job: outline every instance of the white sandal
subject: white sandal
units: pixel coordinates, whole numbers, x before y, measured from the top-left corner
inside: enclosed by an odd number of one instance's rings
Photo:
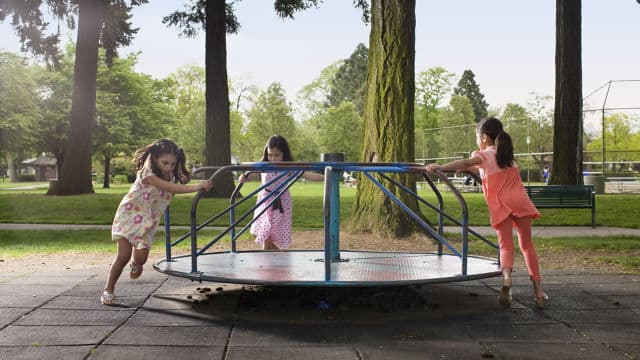
[[[130,278],[132,279],[136,279],[140,277],[142,273],[143,269],[143,266],[141,265],[136,264],[133,262],[131,262],[130,267],[131,267],[130,274]]]
[[[100,298],[101,303],[104,305],[113,305],[115,302],[115,295],[106,291],[104,291]]]

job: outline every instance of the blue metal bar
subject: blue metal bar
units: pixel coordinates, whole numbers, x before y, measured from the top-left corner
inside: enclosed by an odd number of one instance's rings
[[[288,180],[276,186],[273,191],[269,192],[253,209],[254,209],[266,202],[270,198],[272,198],[262,210],[255,218],[260,217],[284,192],[288,190],[303,173],[303,171],[291,172]],[[243,216],[221,233],[209,242],[207,245],[203,246],[197,254],[198,256],[204,254],[207,250],[224,236],[240,222],[246,218],[250,211],[247,211]],[[265,187],[272,183],[274,182],[265,183]]]
[[[393,201],[399,206],[408,214],[426,231],[433,237],[444,244],[448,249],[458,257],[462,257],[459,251],[453,247],[439,234],[432,229],[430,225],[426,223],[423,219],[401,201],[383,185],[377,180],[367,171],[362,172],[377,186]]]
[[[456,219],[444,213],[443,199],[439,191],[433,182],[427,177],[425,177],[437,196],[439,201],[439,208],[437,208],[425,200],[421,198],[418,194],[407,187],[388,176],[380,172],[379,175],[401,188],[410,194],[420,202],[426,205],[438,213],[439,217],[438,230],[439,235],[443,235],[443,224],[444,226],[443,218],[445,217],[458,226],[462,226],[462,223]],[[481,240],[494,248],[498,248],[498,245],[491,242],[483,236],[472,229],[468,229],[469,232]],[[438,242],[438,254],[442,256],[442,244]]]
[[[172,261],[171,246],[170,222],[170,218],[169,207],[165,210],[164,227],[165,225],[165,242],[166,260],[168,261]]]

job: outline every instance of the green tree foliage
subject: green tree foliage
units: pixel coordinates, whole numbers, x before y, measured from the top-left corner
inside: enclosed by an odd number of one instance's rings
[[[34,71],[29,67],[26,59],[7,52],[0,52],[0,156],[5,158],[11,170],[12,179],[17,174],[14,162],[20,160],[27,151],[30,143],[34,141],[34,133],[40,116],[37,101],[37,85]]]
[[[373,0],[371,7],[372,20],[369,43],[370,48],[368,60],[367,93],[364,121],[363,162],[412,162],[414,158],[414,135],[415,55],[415,0]],[[369,231],[380,235],[403,236],[415,231],[414,221],[388,197],[383,194],[371,181],[361,181],[358,186],[352,222],[354,230]],[[418,208],[416,200],[406,194],[388,181],[382,180],[383,184],[410,208],[417,212]],[[393,178],[411,188],[415,189],[415,179],[413,174],[391,174]]]
[[[640,149],[640,121],[637,116],[632,116],[628,114],[618,113],[607,115],[604,120],[605,126],[604,136],[605,142],[605,157],[607,162],[622,163],[632,161],[636,163],[640,161],[640,154],[637,149]],[[594,138],[586,144],[586,148],[591,154],[591,161],[602,162],[602,134]],[[627,170],[624,165],[620,164],[620,170]]]
[[[182,34],[188,37],[194,37],[202,28],[205,32],[205,50],[206,85],[205,160],[205,166],[220,166],[229,165],[231,160],[231,149],[229,95],[226,56],[226,33],[236,33],[240,26],[233,11],[233,3],[227,3],[223,0],[192,0],[186,7],[185,11],[177,11],[164,18],[163,22],[172,26],[179,26],[182,30]],[[317,0],[275,0],[274,5],[276,13],[282,18],[293,18],[294,13],[317,5]],[[226,174],[216,180],[215,186],[207,195],[217,197],[229,197],[234,188],[234,183],[231,174]]]
[[[109,184],[111,160],[118,154],[131,154],[134,150],[159,138],[165,137],[167,126],[174,121],[171,113],[169,104],[172,92],[165,82],[153,79],[147,75],[136,73],[134,69],[138,55],[132,54],[125,58],[117,58],[113,60],[111,66],[107,66],[105,56],[98,69],[97,88],[97,107],[96,126],[94,140],[94,156],[99,157],[104,165],[104,180],[103,187],[108,188]]]
[[[175,85],[175,94],[174,111],[176,119],[169,131],[174,140],[183,147],[190,163],[199,167],[205,165],[205,92],[204,69],[198,66],[188,65],[179,69],[169,77]]]
[[[265,143],[270,136],[278,134],[284,136],[288,141],[293,153],[294,159],[298,159],[297,155],[302,149],[303,145],[297,136],[297,131],[292,109],[286,98],[284,91],[279,83],[273,83],[264,91],[259,93],[257,97],[254,101],[248,115],[249,119],[246,132],[247,152],[241,154],[241,159],[254,159],[246,161],[259,161],[262,157]]]
[[[438,127],[437,118],[436,114],[441,103],[446,96],[448,96],[452,89],[451,81],[455,74],[447,71],[444,67],[433,67],[417,74],[416,83],[416,129],[430,129]]]
[[[458,95],[465,96],[470,100],[473,107],[476,122],[478,122],[482,119],[487,116],[487,111],[488,105],[484,99],[484,95],[480,91],[479,85],[475,82],[475,74],[470,70],[468,69],[463,72],[462,76],[454,90],[454,94]]]
[[[453,95],[450,100],[449,105],[437,113],[438,118],[438,122],[441,126],[440,130],[436,133],[437,142],[441,149],[438,157],[445,158],[461,157],[468,154],[476,148],[475,139],[475,119],[472,104],[467,97],[458,95]]]
[[[364,107],[364,100],[366,97],[366,87],[367,65],[368,49],[364,44],[360,43],[352,54],[340,66],[334,76],[328,98],[328,106],[337,107],[343,102],[347,101],[352,102],[359,115],[363,115]]]
[[[363,121],[352,102],[343,102],[337,107],[331,107],[324,113],[318,116],[317,122],[318,130],[318,141],[321,153],[330,153],[341,152],[345,154],[345,160],[355,162],[359,161],[362,147]]]
[[[63,195],[89,193],[93,192],[91,180],[91,157],[92,137],[95,118],[95,100],[98,59],[98,47],[104,48],[109,62],[117,56],[116,49],[122,45],[129,45],[137,29],[133,29],[129,23],[131,7],[146,3],[146,0],[91,0],[77,2],[70,0],[51,0],[46,2],[50,14],[60,22],[65,22],[71,28],[75,27],[74,15],[78,14],[78,31],[76,61],[74,69],[74,85],[69,140],[66,146],[65,158],[57,184],[49,189],[48,194]],[[59,34],[46,35],[47,24],[41,7],[42,1],[5,1],[0,3],[0,21],[11,16],[13,27],[18,34],[25,50],[29,50],[55,62],[58,52]]]
[[[305,85],[297,94],[297,101],[307,114],[311,117],[319,114],[325,111],[329,105],[328,100],[333,85],[333,81],[343,61],[336,61],[336,62],[328,66],[321,70],[320,75],[309,84]]]
[[[582,117],[582,66],[581,53],[581,0],[556,0],[556,45],[555,68],[555,92],[553,149],[554,159],[549,184],[583,184],[583,151],[582,134],[583,130]]]

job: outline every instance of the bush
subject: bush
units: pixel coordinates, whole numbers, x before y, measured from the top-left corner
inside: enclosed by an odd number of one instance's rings
[[[122,157],[111,159],[111,175],[113,176],[114,182],[119,182],[116,179],[117,176],[123,176],[125,180],[122,180],[122,183],[131,182],[135,181],[136,177],[136,173],[132,163],[131,164],[131,159]]]
[[[531,168],[529,174],[527,168],[519,168],[520,176],[524,183],[528,180],[532,182],[543,182],[543,175],[541,170],[537,168]],[[527,179],[528,174],[530,175],[530,179]]]
[[[36,181],[35,176],[34,174],[23,174],[18,176],[18,181],[21,182],[34,182]]]
[[[117,175],[113,176],[113,182],[116,184],[124,184],[128,182],[127,176],[125,175]]]

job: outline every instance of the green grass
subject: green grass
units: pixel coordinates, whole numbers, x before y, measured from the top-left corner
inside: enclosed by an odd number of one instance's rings
[[[69,196],[45,196],[46,189],[34,190],[0,190],[0,222],[13,223],[107,224],[111,223],[115,211],[123,195],[128,189],[130,185],[115,185],[110,189],[95,188],[96,194]],[[640,228],[640,195],[631,194],[619,195],[597,195],[596,206],[596,224],[602,226]],[[310,183],[296,183],[291,189],[294,205],[294,228],[323,228],[322,201],[323,183]],[[564,226],[571,225],[576,226],[591,225],[591,209],[541,209],[542,217],[535,220],[534,225]],[[489,217],[482,193],[465,193],[464,197],[468,208],[470,225],[488,225]],[[193,194],[184,194],[175,196],[170,208],[172,224],[189,225]],[[198,205],[199,222],[219,212],[228,206],[228,199],[202,199]],[[355,188],[341,187],[341,220],[346,220],[352,212],[355,195]],[[446,212],[457,218],[461,217],[461,206],[451,193],[443,193]],[[241,214],[255,204],[255,198],[250,198],[238,207],[237,214]],[[432,191],[420,190],[419,194],[428,201],[435,204],[436,198]],[[422,211],[429,220],[435,223],[437,219],[436,214],[425,206],[421,206]],[[247,195],[258,185],[255,181],[245,185],[242,192]],[[228,215],[214,223],[222,226],[228,224]]]
[[[0,253],[3,257],[12,258],[19,258],[27,255],[40,254],[75,253],[83,254],[92,253],[116,253],[116,244],[111,239],[110,230],[95,230],[52,231],[42,230],[0,230]],[[164,249],[164,233],[157,233],[155,241],[154,249]],[[209,240],[217,233],[210,231],[198,232],[200,238]],[[191,242],[187,239],[177,245],[177,249],[188,250]],[[170,236],[175,240],[186,231],[172,231]],[[224,237],[221,241],[225,241]]]

